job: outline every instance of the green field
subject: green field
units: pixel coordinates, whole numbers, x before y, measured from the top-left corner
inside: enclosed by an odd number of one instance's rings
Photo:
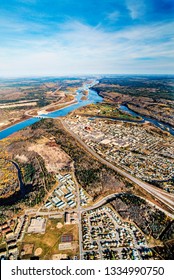
[[[78,254],[78,226],[74,224],[72,225],[64,225],[63,223],[63,227],[58,229],[57,227],[57,223],[60,222],[62,223],[62,220],[58,219],[48,219],[45,234],[27,234],[26,232],[22,245],[21,243],[21,248],[26,243],[34,244],[34,251],[38,248],[42,248],[42,252],[39,258],[42,259],[46,259],[44,260],[52,259],[52,255],[54,254],[58,254],[63,253],[61,254],[66,254],[71,257]],[[59,251],[58,248],[59,243],[61,243],[61,238],[62,234],[69,234],[69,233],[73,234],[73,244],[76,249]],[[28,259],[32,257],[32,255],[26,255],[21,258],[23,259]]]
[[[130,120],[141,120],[141,118],[140,117],[132,116],[128,114],[122,112],[115,104],[106,103],[102,102],[104,103],[96,104],[92,104],[85,107],[76,111],[77,114],[77,112],[82,115],[96,116],[101,117],[112,118]]]

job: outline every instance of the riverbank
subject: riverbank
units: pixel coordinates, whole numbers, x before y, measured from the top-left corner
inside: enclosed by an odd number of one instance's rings
[[[120,109],[124,112],[126,112],[133,115],[134,116],[138,116],[142,117],[145,121],[147,121],[151,123],[155,126],[163,131],[172,135],[173,137],[174,135],[174,128],[170,125],[158,120],[148,116],[139,114],[140,113],[135,112],[126,105],[128,104],[123,104],[125,105],[120,105]]]
[[[58,109],[53,110],[49,112],[46,112],[46,111],[39,115],[27,115],[23,118],[22,118],[19,120],[14,122],[14,123],[7,125],[3,126],[1,130],[0,128],[0,132],[2,132],[9,128],[11,128],[16,125],[19,124],[20,124],[26,121],[27,120],[34,118],[38,118],[38,122],[42,117],[42,115],[47,115],[47,114],[56,112],[60,110],[68,107],[72,105],[73,104],[77,104],[77,101],[74,101],[69,104],[65,106],[62,106]]]
[[[21,119],[20,120],[15,122],[12,124],[11,124],[4,126],[1,130],[0,128],[0,133],[7,130],[8,129],[20,124],[21,124],[26,121],[31,119],[32,118],[28,116],[28,117]]]
[[[174,126],[168,122],[164,120],[160,120],[159,117],[157,117],[153,115],[153,116],[146,114],[143,112],[141,112],[132,107],[131,104],[126,104],[124,105],[128,107],[127,108],[138,115],[141,115],[142,116],[151,118],[165,125],[170,126],[174,129]],[[159,115],[157,114],[156,114],[157,116]]]
[[[77,115],[82,116],[90,118],[97,118],[106,119],[113,120],[118,121],[116,120],[126,122],[140,123],[144,123],[146,121],[142,119],[141,120],[137,120],[126,118],[120,118],[109,116],[97,115],[83,114],[79,114]]]
[[[64,107],[69,106],[78,102],[74,99],[73,101],[65,103],[65,104],[56,105],[51,108],[49,108],[45,110],[45,114],[54,112],[61,109],[66,108]]]
[[[171,118],[169,117],[166,118],[167,115],[161,114],[163,115],[159,116],[159,109],[160,108],[165,107],[165,109],[167,105],[163,106],[154,101],[153,100],[153,99],[148,102],[148,98],[147,97],[139,96],[141,97],[132,96],[115,92],[107,93],[109,92],[99,90],[98,88],[93,87],[92,89],[96,91],[97,92],[99,96],[103,97],[104,100],[109,100],[110,102],[120,104],[120,109],[121,107],[123,108],[124,106],[123,112],[129,113],[133,116],[137,116],[141,117],[145,120],[150,122],[157,127],[164,131],[168,132],[172,135],[174,136],[174,128],[171,124],[167,119],[171,121]],[[145,103],[147,107],[146,110],[148,111],[147,115],[142,106],[142,104]],[[154,103],[153,110],[157,113],[152,113],[152,111],[150,108]],[[135,104],[137,110],[130,105],[131,104]],[[158,109],[157,105],[159,106],[159,108]]]
[[[25,184],[23,183],[21,170],[20,169],[18,165],[15,161],[11,160],[13,161],[11,161],[13,165],[14,165],[17,170],[18,174],[18,177],[20,189],[21,195],[24,196],[26,191],[25,188]]]
[[[85,84],[84,87],[84,88],[89,90],[88,99],[86,100],[81,100],[82,95],[81,88],[78,90],[77,91],[76,100],[77,101],[67,105],[63,107],[58,110],[53,111],[46,114],[42,114],[38,116],[35,115],[34,117],[28,116],[26,117],[30,117],[28,119],[11,126],[10,126],[5,129],[0,131],[0,140],[5,138],[18,131],[22,129],[39,121],[43,118],[52,118],[63,117],[70,113],[70,112],[79,108],[87,105],[93,103],[101,102],[103,100],[97,93],[97,92],[90,90],[90,86],[89,84],[87,88]]]
[[[5,125],[2,125],[0,128],[0,132],[10,127],[25,121],[31,118],[29,116],[25,116],[20,119]]]

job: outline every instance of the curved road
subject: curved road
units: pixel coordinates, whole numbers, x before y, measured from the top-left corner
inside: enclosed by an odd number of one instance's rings
[[[111,194],[110,194],[102,198],[102,199],[95,203],[91,206],[84,208],[81,207],[80,210],[81,213],[87,211],[95,209],[103,205],[104,204],[108,203],[110,199],[114,198],[118,196],[118,193],[113,193]],[[166,215],[172,217],[170,218],[174,219],[174,215],[165,210],[144,198],[140,196],[137,197],[141,197],[140,198],[145,200],[149,203],[157,208],[161,211],[163,211]]]
[[[80,143],[80,145],[84,147],[88,152],[102,163],[104,164],[118,173],[135,183],[149,193],[155,198],[162,202],[163,203],[174,212],[174,195],[170,194],[168,194],[164,191],[159,189],[158,188],[151,185],[136,178],[130,174],[123,170],[115,166],[111,163],[99,156],[95,151],[90,148],[73,132],[68,128],[64,121],[59,118],[60,121],[64,129],[74,138]]]

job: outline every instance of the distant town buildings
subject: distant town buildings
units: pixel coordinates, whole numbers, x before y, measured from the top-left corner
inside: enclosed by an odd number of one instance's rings
[[[118,121],[113,121],[108,123],[108,120],[103,120],[93,119],[81,116],[80,118],[74,118],[72,117],[65,120],[65,121],[69,128],[81,138],[87,145],[104,158],[112,163],[121,167],[138,178],[148,181],[168,181],[174,177],[174,143],[172,137],[162,133],[158,133],[156,129],[151,126],[144,124],[127,123]]]

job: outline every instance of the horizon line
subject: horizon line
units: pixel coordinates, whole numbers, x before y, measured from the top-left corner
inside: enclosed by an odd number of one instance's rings
[[[99,74],[94,74],[90,73],[92,74],[65,74],[59,75],[61,74],[53,75],[27,75],[21,76],[23,75],[15,76],[0,76],[0,79],[10,79],[27,78],[51,78],[68,77],[79,77],[96,76],[118,76],[122,75],[129,76],[161,76],[165,75],[174,76],[174,73],[143,73],[145,74],[137,73],[111,73]]]

